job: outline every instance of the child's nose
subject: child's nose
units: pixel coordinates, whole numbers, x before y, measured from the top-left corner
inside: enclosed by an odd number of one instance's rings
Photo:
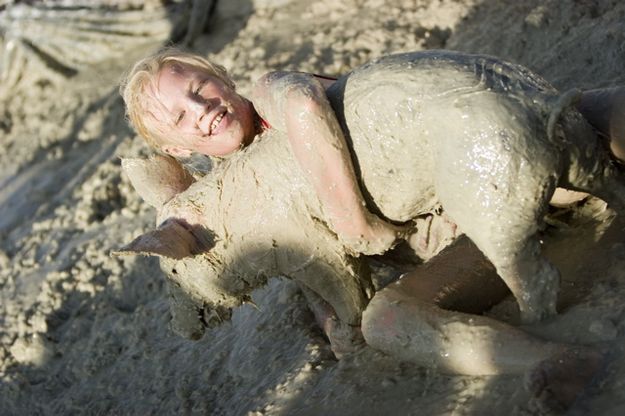
[[[206,108],[204,112],[198,117],[197,125],[200,130],[203,134],[209,134],[210,132],[210,121],[208,115],[208,108]]]
[[[190,105],[190,110],[194,116],[197,127],[205,134],[208,134],[210,126],[209,125],[208,114],[210,110],[210,106],[208,101],[204,101],[194,100]]]

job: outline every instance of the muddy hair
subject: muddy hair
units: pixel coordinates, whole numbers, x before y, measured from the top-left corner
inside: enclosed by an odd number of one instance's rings
[[[172,47],[168,47],[142,59],[134,64],[132,68],[123,76],[120,85],[120,92],[125,103],[126,117],[138,134],[151,146],[157,150],[161,151],[161,146],[171,140],[162,126],[155,120],[145,120],[149,119],[145,93],[146,88],[155,78],[161,69],[167,64],[176,63],[188,65],[216,77],[234,90],[235,84],[229,77],[226,70],[223,66],[213,63],[201,56],[180,50]]]

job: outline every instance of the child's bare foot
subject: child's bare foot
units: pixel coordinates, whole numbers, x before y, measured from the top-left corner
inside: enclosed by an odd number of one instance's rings
[[[602,354],[592,349],[567,349],[555,354],[549,358],[542,361],[526,375],[526,387],[537,399],[536,404],[546,413],[562,413],[568,409],[585,389],[601,367],[604,359]]]

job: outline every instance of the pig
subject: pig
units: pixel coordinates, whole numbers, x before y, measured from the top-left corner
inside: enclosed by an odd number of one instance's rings
[[[563,94],[526,68],[488,56],[445,51],[426,51],[387,56],[359,67],[337,80],[326,93],[345,134],[359,182],[369,209],[389,222],[406,225],[442,211],[490,260],[518,303],[522,321],[529,324],[554,315],[559,282],[559,271],[542,255],[538,232],[556,186],[597,196],[621,212],[625,196],[623,175],[591,127],[574,107],[581,93],[575,89]],[[356,327],[373,292],[366,258],[350,251],[330,228],[320,202],[291,153],[287,138],[280,131],[270,130],[245,149],[230,157],[196,183],[170,159],[158,156],[150,160],[126,160],[123,164],[138,192],[158,210],[158,229],[141,236],[118,252],[159,256],[172,284],[174,327],[190,338],[200,338],[205,328],[227,320],[233,308],[249,300],[249,293],[277,274],[294,279],[328,303],[342,322]]]

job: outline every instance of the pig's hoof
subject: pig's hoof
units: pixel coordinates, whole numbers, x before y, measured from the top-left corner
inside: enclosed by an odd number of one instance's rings
[[[566,349],[539,363],[526,377],[525,384],[527,389],[536,399],[535,404],[544,412],[548,414],[561,413],[565,412],[588,386],[602,368],[604,361],[603,355],[593,350],[578,350]]]

